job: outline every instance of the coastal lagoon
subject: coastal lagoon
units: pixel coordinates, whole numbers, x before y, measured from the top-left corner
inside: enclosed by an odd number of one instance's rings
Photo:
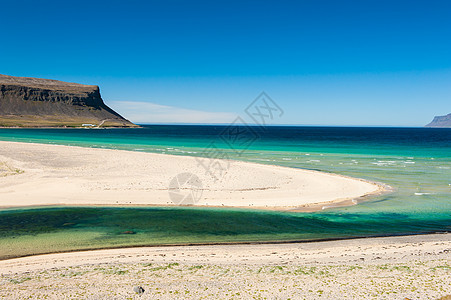
[[[233,242],[298,241],[357,237],[444,232],[451,230],[451,129],[415,128],[298,127],[269,126],[264,128],[253,128],[241,146],[231,145],[223,134],[231,129],[226,126],[158,125],[134,129],[0,129],[0,140],[39,143],[44,143],[194,156],[218,155],[218,151],[232,159],[268,164],[330,172],[384,183],[393,188],[393,192],[362,200],[358,205],[343,207],[326,207],[321,211],[311,213],[262,211],[249,209],[178,207],[40,207],[21,209],[8,208],[0,211],[0,257],[5,258],[40,253],[86,249],[148,245]],[[217,150],[212,152],[212,142]]]

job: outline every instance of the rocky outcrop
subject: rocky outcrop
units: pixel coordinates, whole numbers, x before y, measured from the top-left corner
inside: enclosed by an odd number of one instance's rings
[[[124,118],[106,105],[101,98],[100,91],[98,86],[64,82],[55,80],[0,75],[0,126],[39,127],[77,127],[87,124],[100,125],[103,127],[137,127],[134,124]]]
[[[447,128],[451,128],[451,112],[450,114],[443,116],[438,116],[434,117],[433,121],[427,125],[425,126],[428,127],[438,127]]]

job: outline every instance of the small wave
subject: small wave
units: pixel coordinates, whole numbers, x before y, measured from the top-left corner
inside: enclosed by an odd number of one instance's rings
[[[326,206],[322,206],[321,209],[324,210],[326,209],[336,207],[333,205],[324,205]]]
[[[376,165],[381,166],[390,166],[395,164],[395,162],[393,161],[378,161],[376,162],[375,162],[370,163]]]
[[[413,194],[417,196],[427,195],[431,195],[433,193],[423,193],[417,192]]]

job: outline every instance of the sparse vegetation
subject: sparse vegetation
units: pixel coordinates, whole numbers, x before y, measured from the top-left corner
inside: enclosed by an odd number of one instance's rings
[[[0,298],[14,299],[23,298],[25,294],[34,299],[44,299],[53,297],[86,298],[91,296],[95,298],[111,298],[134,299],[133,286],[142,286],[145,291],[144,296],[162,298],[181,297],[187,299],[208,299],[213,298],[242,299],[269,299],[274,297],[288,299],[334,299],[338,294],[351,299],[430,299],[451,300],[451,296],[443,296],[451,293],[450,279],[451,275],[446,261],[425,261],[420,264],[414,261],[408,263],[375,265],[288,265],[280,266],[224,265],[168,263],[111,264],[89,265],[34,272],[12,275],[4,274],[1,280]],[[13,287],[21,284],[21,291]],[[349,272],[353,272],[351,277]]]
[[[4,162],[0,162],[0,177],[3,177],[11,175],[15,175],[24,173],[24,171],[20,169],[9,166],[8,164]]]

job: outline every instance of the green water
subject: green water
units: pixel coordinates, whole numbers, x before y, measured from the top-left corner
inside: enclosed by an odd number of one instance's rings
[[[252,144],[238,147],[239,153],[221,138],[224,127],[204,126],[150,126],[143,129],[111,130],[33,130],[17,129],[0,130],[0,140],[49,143],[186,155],[200,156],[211,142],[235,159],[300,168],[305,168],[337,173],[386,183],[395,189],[393,193],[375,197],[358,205],[344,208],[331,208],[317,213],[298,213],[229,209],[173,208],[105,208],[64,207],[21,209],[9,209],[0,211],[0,257],[4,258],[29,254],[82,249],[144,245],[223,242],[302,240],[440,232],[451,231],[451,130],[430,129],[356,128],[275,127],[263,132]]]
[[[413,215],[394,213],[353,214],[332,212],[317,214],[307,214],[229,209],[163,208],[108,208],[56,207],[27,210],[12,210],[0,212],[0,234],[2,258],[6,258],[34,253],[43,253],[81,249],[146,245],[262,241],[310,240],[321,239],[422,233],[426,233],[451,230],[451,217],[449,213],[438,214],[424,213]]]

